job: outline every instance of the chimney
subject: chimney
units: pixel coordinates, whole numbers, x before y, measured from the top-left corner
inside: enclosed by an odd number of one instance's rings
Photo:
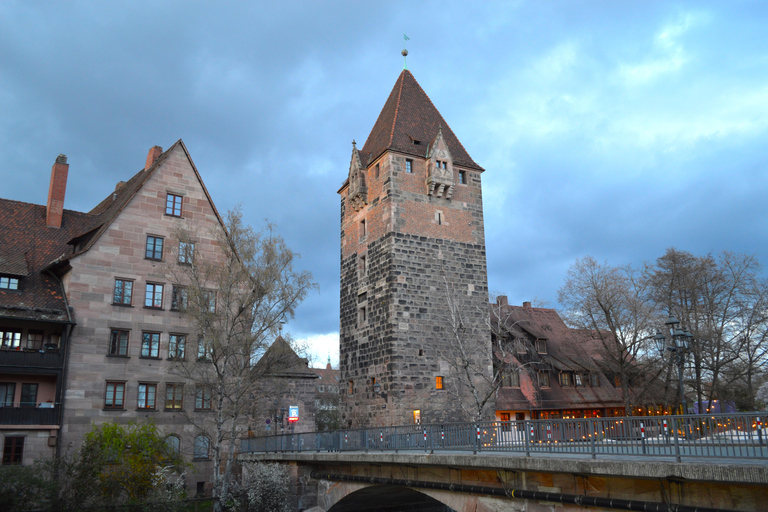
[[[507,306],[508,304],[508,297],[505,295],[501,295],[497,296],[497,305],[500,306]]]
[[[46,212],[46,218],[47,226],[58,229],[62,225],[63,207],[69,168],[66,155],[60,154],[57,158],[52,168]]]
[[[149,150],[145,166],[144,168],[145,170],[150,168],[163,152],[162,147],[156,145]]]
[[[525,301],[527,302],[523,302],[523,307],[526,308],[531,308],[531,302],[529,301]]]

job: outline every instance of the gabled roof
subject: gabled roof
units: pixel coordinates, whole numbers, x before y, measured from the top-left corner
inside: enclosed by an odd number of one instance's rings
[[[278,336],[255,365],[255,370],[267,376],[274,377],[286,377],[309,378],[314,379],[319,377],[308,366],[308,360],[297,355],[296,353],[282,336]]]
[[[440,128],[452,155],[454,164],[481,171],[484,169],[474,162],[433,103],[408,70],[403,70],[389,96],[361,151],[364,165],[368,166],[383,153],[387,150],[391,150],[419,157],[426,157],[430,146],[435,140]]]
[[[90,249],[151,176],[177,147],[183,150],[220,224],[224,224],[183,142],[179,139],[147,168],[140,171],[110,194],[88,213],[64,210],[61,227],[57,229],[47,227],[45,206],[0,199],[0,274],[7,274],[23,277],[22,288],[18,291],[0,290],[0,317],[7,317],[56,321],[68,321],[67,306],[59,281],[49,273],[67,269],[70,259]]]
[[[85,240],[82,245],[77,246],[72,256],[76,256],[90,249],[93,245],[108,228],[112,222],[123,210],[140,189],[174,150],[179,147],[183,150],[200,184],[205,195],[222,227],[224,223],[217,210],[199,174],[183,141],[179,139],[167,150],[160,155],[149,168],[142,169],[127,182],[121,185],[88,213],[98,216],[98,221],[94,223],[72,240],[73,244],[79,238]]]

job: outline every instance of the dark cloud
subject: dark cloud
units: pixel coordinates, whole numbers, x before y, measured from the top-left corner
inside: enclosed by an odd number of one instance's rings
[[[402,67],[402,33],[411,37],[409,67],[474,159],[488,170],[484,175],[490,289],[509,293],[512,303],[538,298],[556,305],[557,289],[573,259],[587,255],[613,263],[636,264],[657,258],[670,245],[699,254],[729,250],[751,253],[768,263],[768,229],[764,224],[767,181],[768,86],[766,9],[760,4],[646,2],[642,3],[491,2],[475,5],[438,2],[293,2],[213,5],[188,2],[136,2],[121,6],[87,2],[3,2],[0,7],[0,196],[36,203],[45,202],[50,168],[57,154],[67,153],[71,166],[66,207],[86,211],[142,166],[149,147],[183,138],[221,212],[240,204],[252,226],[272,220],[319,284],[289,327],[302,336],[332,333],[338,330],[339,205],[336,191],[347,174],[352,138],[362,145]]]

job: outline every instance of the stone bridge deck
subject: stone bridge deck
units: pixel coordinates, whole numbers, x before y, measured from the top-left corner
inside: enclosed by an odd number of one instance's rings
[[[768,461],[761,459],[700,459],[693,462],[677,462],[627,455],[592,459],[577,455],[551,454],[521,455],[512,453],[424,452],[345,452],[252,453],[240,455],[240,461],[260,461],[284,463],[291,465],[296,484],[297,510],[310,510],[340,512],[356,510],[403,510],[406,503],[411,507],[420,496],[440,504],[437,508],[429,508],[427,503],[411,510],[499,511],[588,510],[605,510],[601,508],[557,504],[485,494],[481,490],[499,489],[546,492],[564,495],[598,497],[649,503],[659,506],[647,510],[684,510],[688,507],[697,507],[701,510],[740,510],[754,512],[768,509]],[[416,484],[424,483],[473,485],[478,492],[454,492],[450,490],[425,490]],[[402,485],[385,485],[395,481],[413,483],[409,491],[404,493]],[[348,477],[365,477],[376,483],[352,483]],[[335,476],[331,480],[310,478],[311,473]]]

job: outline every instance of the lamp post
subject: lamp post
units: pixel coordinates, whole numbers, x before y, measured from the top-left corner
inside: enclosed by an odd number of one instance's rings
[[[665,351],[675,352],[675,363],[678,367],[678,371],[680,400],[682,406],[683,414],[687,413],[686,401],[685,399],[683,379],[683,370],[687,355],[690,349],[690,342],[693,338],[692,334],[683,327],[680,326],[680,322],[671,314],[665,324],[669,331],[671,339],[671,344],[667,346],[667,338],[659,329],[653,338],[660,354],[663,359]]]

